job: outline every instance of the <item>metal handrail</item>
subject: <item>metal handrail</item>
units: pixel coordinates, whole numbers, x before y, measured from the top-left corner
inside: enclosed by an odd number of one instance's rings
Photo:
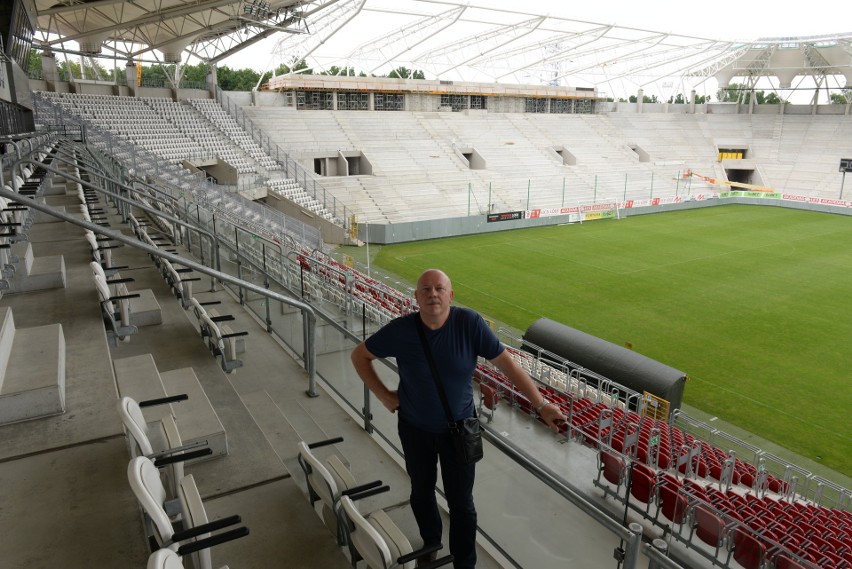
[[[209,276],[213,279],[239,286],[272,300],[300,309],[304,317],[304,327],[306,339],[304,360],[309,379],[308,393],[312,396],[316,396],[316,354],[315,350],[316,328],[316,313],[310,305],[224,273],[210,268],[185,257],[167,252],[139,241],[122,233],[89,222],[4,188],[0,188],[0,196],[7,199],[89,230],[113,240],[143,251],[151,255],[177,263]],[[60,172],[61,176],[68,176]]]

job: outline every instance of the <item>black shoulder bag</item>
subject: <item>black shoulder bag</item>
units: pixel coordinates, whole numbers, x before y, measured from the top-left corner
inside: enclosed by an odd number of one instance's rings
[[[456,457],[460,464],[474,464],[483,458],[483,449],[481,427],[479,419],[474,412],[474,416],[458,421],[454,421],[449,405],[446,394],[444,389],[427,340],[424,333],[422,322],[418,314],[417,319],[417,329],[427,360],[447,417],[451,435],[455,449]]]

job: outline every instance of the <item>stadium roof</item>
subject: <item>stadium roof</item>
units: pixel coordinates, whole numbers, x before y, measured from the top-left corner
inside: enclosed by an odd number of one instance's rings
[[[577,87],[594,87],[603,93],[634,94],[640,87],[666,98],[675,93],[686,93],[712,77],[724,88],[731,80],[752,85],[763,78],[772,78],[770,89],[795,89],[802,78],[810,78],[809,87],[852,88],[852,33],[809,37],[762,38],[746,41],[731,41],[578,20],[556,15],[525,12],[522,2],[513,10],[447,0],[131,0],[32,0],[43,44],[58,49],[74,41],[82,52],[135,60],[176,62],[196,59],[216,63],[261,40],[277,34],[278,39],[267,63],[267,70],[304,59],[314,71],[335,67],[380,75],[398,67],[422,70],[428,78],[509,83],[559,84]]]
[[[216,62],[257,41],[277,33],[307,34],[306,22],[336,0],[316,1],[286,0],[276,1],[254,0],[29,0],[33,6],[42,45],[62,50],[65,43],[74,42],[82,54],[111,55],[130,60],[148,59],[153,61],[186,62],[189,55],[204,61]]]

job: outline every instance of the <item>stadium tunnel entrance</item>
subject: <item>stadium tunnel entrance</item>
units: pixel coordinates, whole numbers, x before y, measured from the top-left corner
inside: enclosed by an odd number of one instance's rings
[[[751,154],[748,144],[726,143],[722,145],[717,145],[718,159],[724,171],[726,181],[735,189],[739,189],[763,191],[767,189],[764,181]]]

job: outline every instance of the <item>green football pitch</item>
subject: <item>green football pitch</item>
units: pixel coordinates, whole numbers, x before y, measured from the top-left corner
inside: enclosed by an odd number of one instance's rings
[[[542,316],[620,345],[630,344],[635,351],[685,372],[689,377],[684,392],[684,402],[847,476],[852,475],[852,310],[852,217],[771,207],[728,205],[693,210],[419,242],[382,247],[373,263],[414,283],[421,271],[436,266],[451,276],[457,302],[473,308],[489,318],[522,331]]]

